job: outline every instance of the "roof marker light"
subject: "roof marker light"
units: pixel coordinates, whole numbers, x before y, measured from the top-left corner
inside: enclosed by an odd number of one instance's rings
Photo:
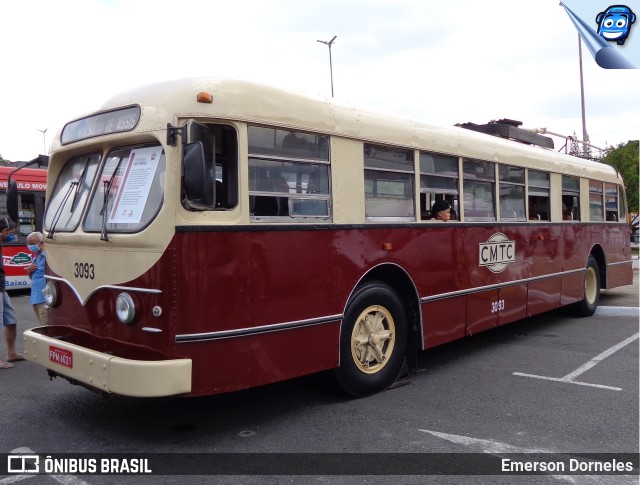
[[[199,92],[197,96],[197,101],[201,103],[212,103],[213,99],[213,98],[212,94],[205,92]]]

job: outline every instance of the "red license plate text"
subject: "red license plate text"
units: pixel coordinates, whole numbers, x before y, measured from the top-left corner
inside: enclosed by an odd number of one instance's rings
[[[73,368],[73,354],[71,351],[63,349],[53,346],[49,346],[49,359],[50,361],[69,368]]]

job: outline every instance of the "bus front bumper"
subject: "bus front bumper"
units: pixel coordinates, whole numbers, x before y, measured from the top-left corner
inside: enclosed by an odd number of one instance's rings
[[[154,360],[135,360],[118,357],[97,351],[56,338],[47,335],[53,327],[37,327],[24,332],[24,355],[26,360],[36,363],[69,380],[96,390],[119,395],[137,397],[156,397],[177,395],[191,392],[191,379],[192,363],[191,359]]]

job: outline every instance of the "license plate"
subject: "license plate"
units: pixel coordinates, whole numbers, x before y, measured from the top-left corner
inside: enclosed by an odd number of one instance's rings
[[[73,368],[73,355],[72,351],[71,351],[53,346],[49,346],[49,361],[53,362],[68,368]]]

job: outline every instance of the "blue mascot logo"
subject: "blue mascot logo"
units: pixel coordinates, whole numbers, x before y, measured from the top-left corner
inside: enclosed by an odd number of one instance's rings
[[[615,42],[619,45],[623,45],[630,33],[631,25],[636,21],[636,15],[632,12],[630,8],[624,5],[611,5],[603,12],[598,13],[596,20],[598,24],[598,34],[606,40],[610,42]]]

